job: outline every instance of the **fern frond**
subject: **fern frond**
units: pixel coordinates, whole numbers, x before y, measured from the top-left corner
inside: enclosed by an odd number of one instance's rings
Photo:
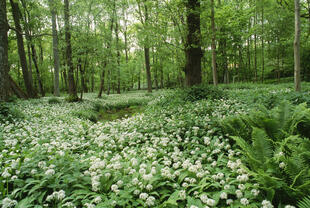
[[[255,156],[256,159],[260,161],[265,161],[272,157],[273,153],[273,148],[271,143],[268,139],[268,137],[263,129],[253,128],[252,137],[253,143],[253,152]]]
[[[298,202],[298,207],[301,208],[310,208],[310,196],[303,198],[302,200]]]
[[[247,161],[251,167],[252,166],[255,170],[257,167],[261,168],[263,161],[257,159],[255,153],[255,152],[251,145],[248,144],[245,140],[240,137],[231,137],[241,149],[241,150],[243,153],[243,155],[247,157]]]
[[[287,166],[285,169],[285,171],[290,178],[292,183],[292,184],[296,184],[298,185],[302,184],[305,180],[306,175],[307,177],[307,173],[305,170],[304,162],[300,156],[296,154],[294,154],[289,158],[287,158],[286,162]]]
[[[282,130],[287,131],[289,126],[290,126],[289,123],[291,122],[292,112],[292,105],[288,102],[282,102],[279,107],[278,110],[278,114],[277,118],[279,126]]]

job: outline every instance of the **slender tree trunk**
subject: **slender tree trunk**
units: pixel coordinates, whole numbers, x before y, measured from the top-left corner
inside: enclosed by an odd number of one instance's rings
[[[55,4],[54,0],[49,0],[50,5],[50,9],[52,17],[52,24],[53,42],[53,47],[54,65],[54,96],[60,96],[59,81],[59,76],[60,64],[58,46],[58,39],[56,21],[56,13]]]
[[[186,84],[187,86],[191,86],[199,84],[202,82],[201,63],[202,52],[201,47],[201,41],[200,18],[200,0],[187,0],[186,4],[187,30],[187,37],[185,46],[186,62],[185,70]]]
[[[74,69],[72,59],[72,52],[71,39],[70,24],[69,17],[70,19],[69,12],[69,0],[64,0],[64,8],[65,30],[66,50],[67,65],[68,71],[68,90],[72,101],[77,101],[78,99],[77,95],[77,91],[74,78]]]
[[[104,91],[104,87],[105,73],[105,68],[107,64],[105,61],[102,71],[101,78],[101,79],[99,91],[98,96],[98,98],[101,98],[102,96],[102,92]]]
[[[43,83],[41,78],[38,64],[37,60],[37,56],[35,47],[31,42],[32,58],[36,71],[37,79],[38,80],[40,93],[42,96],[43,98],[45,95],[44,89],[43,87]]]
[[[295,31],[294,50],[294,77],[295,87],[295,91],[301,91],[301,87],[300,68],[300,35],[301,31],[300,26],[300,0],[295,0]]]
[[[138,90],[141,90],[141,71],[139,68],[138,79]]]
[[[164,76],[163,67],[161,64],[160,69],[160,88],[163,89],[164,87]]]
[[[261,80],[263,84],[264,81],[264,75],[265,67],[264,52],[265,48],[264,47],[264,0],[262,0],[262,14],[261,12],[262,18],[262,34],[261,38],[262,50],[262,75]]]
[[[6,0],[0,0],[0,101],[5,101],[9,99],[11,93],[10,92],[10,87],[9,76],[8,71],[9,73],[8,56],[8,34],[7,36],[8,30],[7,16],[6,9]]]
[[[28,35],[26,35],[27,43],[26,41],[27,47],[27,51],[28,61],[29,77],[31,84],[34,85],[33,78],[32,62],[31,44],[31,41],[29,40],[30,38],[30,34],[25,33]],[[37,91],[37,90],[34,86],[34,91],[38,92]]]
[[[20,24],[20,13],[21,15],[18,5],[18,3],[16,3],[12,0],[10,0],[10,2],[12,9],[13,17],[15,24],[17,41],[18,51],[24,79],[26,89],[29,97],[33,98],[36,96],[32,86],[31,79],[29,74],[24,46],[23,38],[22,33],[22,28]]]
[[[255,29],[254,38],[254,68],[255,78],[255,82],[259,81],[258,80],[257,62],[257,33]],[[255,27],[257,24],[257,4],[256,0],[255,1],[255,10],[254,25]]]
[[[216,34],[215,21],[214,0],[211,0],[211,22],[212,38],[212,42],[211,46],[212,50],[212,61],[213,79],[213,83],[216,87],[218,84],[217,70],[216,57]]]
[[[158,71],[157,62],[157,58],[155,54],[154,47],[153,50],[153,59],[154,73],[154,78],[156,90],[160,89],[159,88],[158,83]]]
[[[118,26],[118,21],[116,20],[115,30],[116,38],[116,42],[117,58],[117,68],[118,66],[117,73],[117,93],[120,94],[121,92],[120,86],[121,84],[121,79],[120,64],[120,58],[119,43],[118,29],[119,25]]]
[[[144,48],[145,62],[146,69],[147,81],[148,92],[152,93],[152,83],[151,76],[150,59],[150,49],[148,45],[148,35],[146,38],[146,44]],[[145,24],[147,27],[149,19],[148,14],[148,8],[146,4],[146,0],[145,1],[144,7],[145,9]]]
[[[84,78],[86,65],[88,63],[86,63],[87,58],[86,58],[84,66],[84,69],[82,66],[81,58],[79,58],[78,63],[78,68],[80,72],[81,80],[81,89],[80,100],[84,99],[83,98],[83,93],[86,92],[87,92],[87,88],[85,84],[85,76]]]

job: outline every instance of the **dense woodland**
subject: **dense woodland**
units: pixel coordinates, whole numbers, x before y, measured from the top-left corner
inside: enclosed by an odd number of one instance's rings
[[[0,0],[0,207],[5,208],[138,208],[146,207],[169,208],[310,208],[310,0]]]
[[[20,97],[32,97],[43,96],[49,92],[59,96],[59,92],[69,92],[73,99],[77,98],[77,92],[90,92],[99,91],[99,97],[104,93],[120,93],[128,90],[147,88],[149,92],[153,89],[177,87],[205,83],[260,82],[279,82],[284,78],[294,77],[294,55],[295,23],[294,19],[295,9],[294,0],[248,0],[236,1],[224,0],[200,1],[194,0],[188,1],[176,0],[172,1],[122,0],[115,1],[105,0],[75,1],[45,0],[40,1],[34,0],[7,1],[1,0],[1,27],[2,33],[8,30],[8,62],[3,69],[8,68],[7,86],[12,89]],[[309,40],[310,32],[310,2],[305,0],[298,3],[300,7],[301,78],[306,81],[310,80],[309,56],[310,52]],[[6,41],[2,35],[2,43]]]

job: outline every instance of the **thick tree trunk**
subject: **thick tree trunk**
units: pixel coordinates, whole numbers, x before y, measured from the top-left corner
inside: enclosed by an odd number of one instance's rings
[[[59,81],[59,76],[60,64],[58,46],[58,39],[56,21],[56,11],[55,4],[54,0],[49,0],[50,5],[50,9],[52,17],[52,24],[53,42],[53,48],[54,66],[54,96],[60,96]]]
[[[295,87],[295,91],[301,91],[301,86],[300,67],[300,35],[301,31],[300,26],[300,0],[295,0],[295,31],[294,50],[294,77]]]
[[[212,42],[211,46],[212,50],[212,65],[213,79],[213,83],[216,87],[218,84],[217,70],[216,57],[216,34],[215,21],[214,0],[211,0],[211,22],[212,38]]]
[[[201,69],[201,59],[202,55],[201,44],[200,18],[200,0],[187,0],[186,9],[187,9],[186,13],[187,19],[187,37],[185,46],[186,62],[185,70],[186,82],[186,86],[191,86],[201,84],[202,80]]]
[[[7,36],[8,30],[7,16],[6,9],[6,0],[0,0],[0,101],[7,101],[10,95],[10,85],[8,71],[9,73],[8,56],[8,34]]]
[[[24,47],[24,45],[22,33],[22,29],[20,23],[20,13],[21,15],[18,5],[18,3],[16,3],[12,0],[10,0],[10,4],[11,4],[14,22],[15,24],[17,41],[18,51],[24,79],[26,90],[29,97],[33,98],[36,96],[34,91],[33,88],[30,77],[27,64],[26,55]]]

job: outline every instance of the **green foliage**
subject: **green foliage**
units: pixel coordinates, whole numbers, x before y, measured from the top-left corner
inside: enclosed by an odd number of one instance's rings
[[[76,96],[72,95],[68,95],[65,99],[65,101],[70,103],[74,102],[78,102],[79,100],[80,99]]]
[[[310,197],[309,196],[302,199],[302,200],[298,202],[298,207],[301,208],[310,208]]]
[[[194,102],[197,101],[204,99],[208,99],[212,100],[217,99],[224,99],[226,96],[224,92],[224,91],[219,88],[209,85],[198,85],[188,88],[186,88],[180,91],[181,97],[186,101]]]
[[[79,118],[89,120],[93,122],[97,122],[99,119],[98,115],[97,113],[90,110],[81,110],[79,111],[73,112],[73,115]]]
[[[310,123],[309,110],[304,103],[295,107],[285,102],[278,107],[269,111],[263,108],[259,111],[253,111],[250,115],[234,118],[229,118],[221,122],[224,132],[234,136],[232,138],[240,148],[243,154],[247,165],[255,178],[266,192],[267,198],[275,204],[293,204],[302,197],[310,194],[310,165],[309,161],[310,155],[309,150],[310,144],[310,140],[302,137],[308,137],[308,132]],[[253,129],[250,138],[247,133],[240,134],[238,130],[246,132],[249,132],[249,126]]]
[[[49,104],[58,104],[62,102],[56,97],[51,97],[53,98],[49,98],[48,101]]]
[[[14,105],[15,104],[10,103],[0,102],[0,123],[10,122],[11,123],[16,121],[19,120],[23,119],[24,117],[23,113],[18,110]]]

